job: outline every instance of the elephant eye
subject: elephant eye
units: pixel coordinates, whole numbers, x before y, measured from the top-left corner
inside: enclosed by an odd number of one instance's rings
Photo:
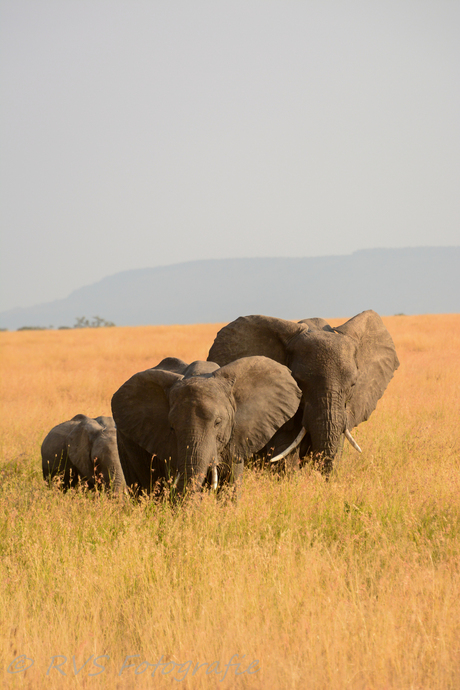
[[[217,426],[221,423],[222,419],[219,417],[218,416],[215,420],[215,426]]]
[[[351,384],[348,394],[346,404],[350,401],[353,395],[355,386],[355,382]]]

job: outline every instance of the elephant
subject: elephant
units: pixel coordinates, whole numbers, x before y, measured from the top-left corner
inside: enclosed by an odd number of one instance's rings
[[[128,486],[150,493],[161,492],[164,481],[172,483],[178,495],[198,492],[207,481],[214,490],[226,483],[230,483],[237,499],[245,461],[264,446],[280,427],[296,413],[302,395],[288,368],[266,357],[255,356],[235,361],[223,367],[208,361],[196,361],[189,365],[181,360],[169,357],[154,367],[135,374],[118,389],[112,399],[112,413],[116,424],[120,460]]]
[[[88,488],[94,488],[98,483],[116,493],[122,492],[125,488],[125,481],[118,454],[115,423],[111,417],[102,416],[92,419],[83,414],[78,414],[70,420],[63,422],[52,428],[43,441],[41,448],[43,477],[47,481],[59,473],[63,473],[63,488],[66,490],[77,485],[80,480],[87,482]]]
[[[255,355],[265,356],[289,367],[302,392],[302,400],[296,415],[281,428],[270,442],[274,461],[293,456],[296,448],[296,462],[312,456],[326,475],[330,474],[334,461],[340,460],[344,439],[347,438],[357,451],[361,451],[351,434],[351,430],[369,417],[385,390],[399,364],[393,341],[377,312],[366,310],[333,329],[323,318],[305,319],[297,323],[273,317],[254,315],[240,317],[219,330],[207,358],[223,367],[234,360]]]

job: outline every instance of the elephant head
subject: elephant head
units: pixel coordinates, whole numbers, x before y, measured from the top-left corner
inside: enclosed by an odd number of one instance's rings
[[[399,364],[392,338],[377,313],[368,309],[335,329],[322,319],[307,319],[296,323],[276,318],[257,315],[241,317],[220,330],[210,350],[208,359],[223,366],[235,359],[256,355],[263,355],[289,367],[302,392],[302,402],[294,424],[289,422],[290,444],[286,450],[286,427],[283,431],[283,448],[278,448],[274,437],[274,454],[284,449],[283,456],[301,442],[300,452],[301,458],[310,453],[320,459],[326,472],[331,469],[333,460],[339,453],[345,436],[359,450],[349,431],[370,417]]]
[[[62,423],[53,428],[44,440],[42,446],[42,465],[44,478],[49,479],[62,470],[64,475],[63,479],[64,489],[77,484],[79,479],[86,481],[89,487],[93,488],[99,481],[104,487],[109,487],[115,492],[121,491],[126,486],[118,455],[115,424],[112,418],[103,416],[92,419],[80,413],[70,420]]]
[[[156,367],[136,374],[121,386],[112,399],[112,409],[117,428],[121,462],[128,483],[150,492],[158,479],[172,477],[180,493],[186,488],[199,489],[209,473],[212,477],[212,485],[217,488],[217,481],[240,481],[245,459],[262,448],[275,433],[297,410],[301,396],[300,390],[286,367],[265,357],[256,356],[235,361],[223,367],[210,362],[195,362],[189,365],[173,358],[167,358]]]

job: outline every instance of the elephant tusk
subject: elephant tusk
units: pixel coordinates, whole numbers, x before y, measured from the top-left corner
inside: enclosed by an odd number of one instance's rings
[[[306,433],[306,428],[302,427],[301,431],[293,442],[281,453],[276,456],[270,460],[271,463],[276,462],[284,458],[294,449],[298,446],[304,437]]]
[[[345,431],[345,436],[354,449],[361,453],[362,451],[361,449],[352,436],[347,427]]]
[[[179,471],[177,471],[176,476],[173,483],[173,488],[177,488],[178,483],[181,475]]]
[[[212,480],[211,487],[213,491],[217,490],[218,486],[218,474],[217,469],[215,465],[213,465],[212,470]]]

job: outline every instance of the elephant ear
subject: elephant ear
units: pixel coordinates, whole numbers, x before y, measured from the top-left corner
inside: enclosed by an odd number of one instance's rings
[[[208,361],[215,362],[222,366],[241,358],[258,355],[264,356],[283,364],[287,363],[286,347],[290,340],[305,329],[305,326],[281,319],[259,315],[240,317],[223,328],[219,331],[209,352]]]
[[[84,417],[80,422],[70,433],[68,439],[68,455],[72,464],[78,471],[82,477],[91,478],[94,474],[94,466],[91,455],[91,451],[95,436],[96,431],[95,427],[99,426],[94,420]]]
[[[174,434],[171,430],[168,418],[169,412],[169,392],[171,387],[184,377],[176,372],[160,370],[153,368],[134,375],[119,388],[112,398],[112,412],[117,428],[122,431],[124,435],[136,443],[152,455],[157,455],[163,459],[169,459],[174,451]]]
[[[378,314],[370,309],[359,314],[334,330],[355,340],[357,344],[357,354],[358,378],[353,390],[352,396],[347,406],[348,414],[349,428],[353,428],[363,421],[367,420],[380,399],[399,364],[393,340]]]
[[[240,359],[227,365],[216,371],[214,375],[216,379],[223,378],[233,382],[232,390],[235,407],[234,424],[230,451],[238,457],[246,458],[261,449],[272,437],[280,427],[296,413],[301,399],[301,392],[288,368],[264,356],[254,356]]]

